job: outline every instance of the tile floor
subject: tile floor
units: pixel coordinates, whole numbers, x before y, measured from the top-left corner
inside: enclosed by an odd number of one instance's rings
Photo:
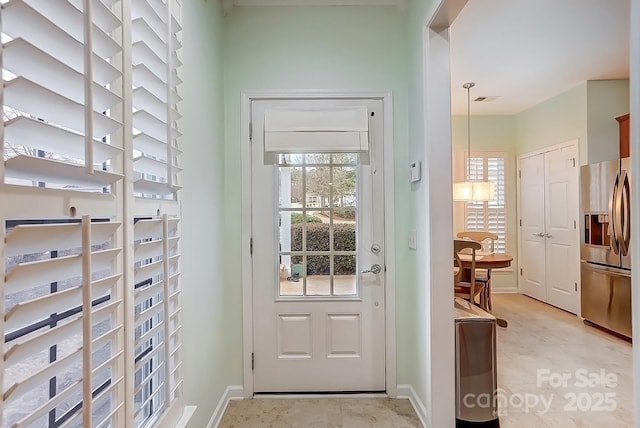
[[[630,343],[586,325],[574,315],[524,296],[514,295],[494,295],[494,314],[508,320],[510,325],[505,329],[498,328],[498,392],[501,414],[501,428],[589,427],[598,428],[610,427],[623,428],[633,428],[633,409],[632,348]]]
[[[510,326],[506,329],[498,328],[498,397],[501,428],[609,428],[633,428],[632,367],[631,343],[585,325],[575,316],[522,295],[493,295],[494,314],[508,320]],[[383,398],[270,399],[266,398],[230,402],[219,427],[224,428],[280,428],[295,427],[390,428],[421,427],[420,423],[408,400],[394,400]]]
[[[282,399],[258,398],[250,400],[233,401],[229,403],[219,427],[224,428],[367,428],[375,427],[396,428],[421,428],[421,424],[408,400],[394,400],[386,398],[318,398]]]

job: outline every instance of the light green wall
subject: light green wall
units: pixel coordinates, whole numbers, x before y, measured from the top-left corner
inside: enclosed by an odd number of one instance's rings
[[[516,161],[517,157],[516,148],[516,125],[514,116],[500,115],[493,116],[471,116],[471,151],[492,151],[505,152],[506,157],[505,170],[506,213],[507,223],[506,236],[508,253],[514,256],[514,261],[509,269],[502,269],[494,271],[492,275],[492,290],[497,291],[504,290],[513,291],[517,286],[517,215],[516,182],[517,170]],[[464,180],[465,163],[465,154],[467,150],[467,116],[453,116],[452,121],[452,140],[454,152],[454,181]],[[454,234],[464,229],[464,202],[454,202]]]
[[[629,80],[617,80],[586,81],[573,88],[516,115],[516,130],[518,145],[517,154],[533,152],[544,148],[578,138],[581,164],[593,163],[616,158],[619,152],[618,125],[615,117],[629,112]]]
[[[228,372],[228,347],[231,341],[227,332],[230,311],[236,317],[240,307],[230,308],[227,302],[222,273],[224,245],[222,236],[223,162],[222,25],[222,16],[218,2],[212,1],[206,2],[189,0],[184,3],[183,60],[184,65],[180,71],[183,78],[183,123],[184,135],[181,140],[183,153],[182,230],[183,324],[184,387],[186,404],[198,406],[189,426],[195,428],[201,428],[206,426],[227,385],[239,383],[238,377]]]
[[[407,69],[405,19],[395,7],[297,7],[234,7],[224,21],[225,151],[225,236],[225,302],[236,310],[226,321],[227,336],[230,340],[228,351],[235,359],[228,364],[227,371],[232,374],[235,384],[242,384],[241,246],[241,215],[240,101],[242,90],[286,89],[369,90],[393,90],[394,126],[395,190],[397,293],[398,370],[402,381],[409,383],[414,382],[415,357],[409,356],[414,353],[416,308],[412,290],[415,286],[407,246],[409,200],[407,138]]]
[[[629,112],[629,80],[619,80],[587,81],[587,143],[588,147],[587,158],[588,164],[606,160],[614,159],[619,157],[619,125],[615,118]]]
[[[516,115],[517,154],[523,154],[533,152],[550,146],[579,138],[581,164],[586,163],[587,143],[587,98],[586,81],[573,88]]]

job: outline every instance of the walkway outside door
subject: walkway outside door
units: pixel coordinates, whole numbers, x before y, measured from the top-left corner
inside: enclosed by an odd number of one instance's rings
[[[385,272],[383,166],[383,125],[381,100],[318,99],[312,100],[254,100],[251,105],[252,129],[252,227],[254,392],[302,392],[385,391]],[[270,109],[300,112],[364,106],[368,125],[368,149],[346,153],[327,147],[321,138],[311,135],[305,152],[265,153],[264,133],[265,115]]]

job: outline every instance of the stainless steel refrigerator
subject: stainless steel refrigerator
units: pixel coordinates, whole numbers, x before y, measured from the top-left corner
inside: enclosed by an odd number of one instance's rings
[[[630,167],[630,157],[583,166],[581,170],[581,201],[582,211],[581,224],[582,230],[581,255],[581,315],[587,321],[624,336],[631,338],[631,250],[630,230],[631,226],[630,197],[631,172]]]

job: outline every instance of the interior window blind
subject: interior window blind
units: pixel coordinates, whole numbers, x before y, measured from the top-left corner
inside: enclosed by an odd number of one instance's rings
[[[495,189],[495,198],[487,202],[467,202],[465,209],[465,230],[480,230],[489,231],[498,234],[498,238],[493,245],[496,252],[506,252],[506,217],[505,194],[505,155],[493,153],[472,153],[469,170],[467,174],[467,180],[487,180],[494,183]]]
[[[116,222],[93,220],[86,216],[80,221],[41,220],[12,222],[6,225],[4,302],[5,308],[4,339],[4,386],[2,394],[3,426],[19,427],[98,426],[116,426],[123,413],[124,361],[121,345],[124,336],[121,312],[123,301],[117,287],[121,277],[114,264],[122,249],[114,246],[114,235],[121,225]]]
[[[112,9],[115,0],[92,0],[87,11],[84,0],[2,0],[2,51],[5,183],[19,185],[99,192],[110,192],[110,186],[123,177],[113,170],[114,160],[122,155],[123,149],[112,136],[123,129],[122,123],[117,119],[122,103],[122,97],[113,90],[122,74],[117,65],[122,63],[122,48],[116,40],[121,40],[122,20]]]
[[[159,415],[171,405],[181,394],[182,383],[180,350],[181,346],[181,293],[180,284],[178,219],[165,216],[158,219],[138,219],[135,223],[135,285],[135,402],[134,407],[135,426],[141,426]]]
[[[347,153],[364,152],[368,151],[369,141],[369,117],[366,107],[353,106],[355,107],[330,107],[319,109],[294,109],[270,108],[265,110],[264,117],[264,149],[266,153],[333,153],[340,152]]]
[[[175,192],[180,189],[179,180],[180,167],[179,162],[180,151],[178,147],[177,140],[180,135],[177,123],[181,116],[178,110],[178,104],[181,100],[178,90],[181,80],[177,71],[182,64],[179,58],[181,46],[180,4],[174,0],[164,4],[161,0],[132,0],[132,42],[133,86],[134,168],[135,174],[134,191],[137,197],[167,199],[175,199]]]

